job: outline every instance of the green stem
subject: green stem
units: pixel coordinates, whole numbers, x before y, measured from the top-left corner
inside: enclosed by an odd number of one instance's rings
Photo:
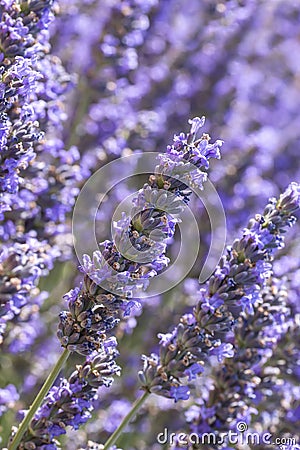
[[[119,426],[107,441],[103,448],[103,450],[109,450],[110,447],[114,445],[126,427],[129,423],[134,417],[138,411],[150,394],[150,392],[146,392],[138,399],[137,399],[129,413],[125,417]]]
[[[70,134],[68,139],[66,141],[66,148],[70,148],[72,146],[78,146],[79,142],[79,137],[77,133],[77,127],[82,121],[84,117],[87,113],[91,98],[91,93],[88,87],[88,82],[84,76],[81,77],[79,81],[77,88],[78,93],[77,98],[78,100],[78,104],[74,106],[75,110],[74,118],[73,117],[69,126],[70,130]]]
[[[66,348],[61,355],[53,369],[49,375],[41,389],[38,394],[20,425],[17,432],[14,437],[11,443],[8,447],[8,450],[17,450],[22,438],[35,414],[47,394],[51,388],[64,364],[67,360],[70,354],[70,353]]]

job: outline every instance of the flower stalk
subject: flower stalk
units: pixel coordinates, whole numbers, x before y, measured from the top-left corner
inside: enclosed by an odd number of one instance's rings
[[[31,421],[35,415],[38,409],[41,405],[45,397],[51,388],[57,377],[62,368],[70,355],[70,352],[66,349],[65,349],[58,360],[45,382],[31,406],[28,411],[20,425],[7,450],[17,450],[18,447]]]
[[[139,410],[145,402],[150,395],[151,393],[147,391],[145,391],[143,395],[139,398],[136,401],[133,405],[132,409],[129,412],[124,418],[120,425],[119,426],[110,437],[107,441],[103,448],[103,450],[109,450],[117,441],[127,426],[134,418]]]

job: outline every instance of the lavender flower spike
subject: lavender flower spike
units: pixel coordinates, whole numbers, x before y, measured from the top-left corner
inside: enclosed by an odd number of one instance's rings
[[[21,174],[35,157],[34,146],[43,135],[39,127],[39,122],[31,119],[31,115],[29,106],[30,96],[37,88],[37,81],[42,77],[37,68],[37,59],[48,51],[46,39],[40,31],[47,29],[49,24],[52,20],[51,7],[54,0],[48,0],[41,2],[31,2],[27,1],[15,2],[0,0],[0,38],[1,42],[0,57],[0,149],[0,194],[5,193],[12,194],[18,191],[21,180]],[[0,199],[1,209],[9,210],[11,200],[9,195]]]
[[[284,244],[284,239],[282,235],[286,232],[286,228],[294,224],[296,219],[292,214],[300,207],[300,186],[293,182],[278,199],[271,199],[262,215],[257,215],[252,219],[243,233],[243,237],[234,241],[233,245],[227,248],[227,254],[224,255],[214,273],[204,287],[199,292],[199,300],[192,313],[184,315],[172,332],[165,335],[160,334],[159,354],[153,354],[149,357],[143,355],[144,365],[143,370],[138,373],[143,389],[168,398],[172,398],[176,401],[189,398],[189,393],[186,384],[203,372],[204,365],[208,363],[211,357],[216,355],[219,361],[234,355],[232,344],[226,342],[226,334],[234,328],[237,320],[244,312],[253,313],[253,304],[261,298],[261,290],[265,285],[271,271],[270,261],[276,249],[282,248]]]
[[[116,344],[116,339],[108,339],[102,346],[97,353],[90,355],[83,364],[78,366],[68,379],[61,379],[59,385],[52,388],[46,398],[44,404],[40,407],[30,425],[30,427],[24,436],[22,442],[19,446],[19,450],[34,448],[49,450],[56,450],[59,445],[55,438],[66,433],[66,426],[70,427],[76,430],[92,416],[90,412],[93,408],[93,403],[98,397],[97,391],[100,386],[109,387],[113,381],[113,375],[120,375],[120,369],[114,361],[117,355]]]
[[[209,158],[220,158],[219,148],[223,142],[221,140],[209,145],[209,136],[205,134],[196,142],[195,133],[205,120],[196,118],[191,121],[193,131],[186,136],[183,132],[174,137],[173,145],[168,146],[166,153],[159,155],[159,164],[152,175],[133,201],[133,215],[131,219],[124,217],[117,224],[117,236],[118,244],[124,247],[122,253],[114,241],[105,241],[102,245],[102,253],[95,251],[92,259],[88,255],[84,256],[81,270],[85,275],[81,286],[70,291],[65,297],[68,301],[70,311],[63,311],[60,315],[60,322],[57,334],[62,346],[70,351],[86,355],[98,349],[106,333],[117,325],[120,313],[128,314],[137,301],[129,300],[134,295],[138,296],[138,291],[147,287],[149,280],[167,266],[169,261],[166,255],[166,239],[174,235],[177,218],[173,215],[182,211],[183,207],[179,200],[187,202],[191,193],[188,185],[196,183],[200,188],[208,175],[204,170],[209,168]],[[135,252],[151,255],[151,263],[134,258]],[[130,257],[123,256],[126,251],[130,253]],[[105,283],[105,288],[99,286]],[[151,238],[155,234],[155,240]]]
[[[212,371],[213,387],[206,397],[199,399],[199,406],[193,406],[193,410],[187,413],[187,418],[191,419],[190,430],[199,434],[209,431],[217,435],[230,430],[235,430],[239,421],[250,423],[252,414],[257,412],[255,408],[257,401],[257,390],[260,386],[261,380],[258,367],[263,365],[270,359],[279,339],[284,335],[289,326],[289,320],[286,320],[290,313],[286,300],[288,295],[285,281],[270,278],[267,285],[262,292],[262,298],[255,303],[253,315],[243,314],[239,319],[235,331],[234,343],[235,349],[234,357],[226,360],[224,364]]]

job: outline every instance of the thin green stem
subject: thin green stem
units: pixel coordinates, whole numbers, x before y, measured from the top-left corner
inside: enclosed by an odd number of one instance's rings
[[[133,419],[140,408],[149,396],[151,392],[146,392],[138,399],[137,399],[129,413],[127,414],[119,426],[107,441],[103,448],[103,450],[107,450],[116,443],[116,442],[126,427],[132,419]]]
[[[77,88],[77,96],[76,96],[78,103],[74,105],[74,115],[71,119],[69,126],[69,135],[67,139],[65,139],[65,144],[68,149],[72,146],[79,146],[80,137],[77,133],[77,127],[82,121],[84,117],[88,112],[88,107],[90,106],[91,100],[93,97],[93,93],[90,92],[88,81],[83,73],[79,80]]]
[[[53,369],[49,375],[41,389],[38,394],[20,425],[17,432],[14,437],[12,441],[8,447],[8,450],[16,450],[21,442],[22,438],[35,414],[47,394],[51,388],[64,364],[67,360],[70,354],[70,353],[66,348],[61,355]]]

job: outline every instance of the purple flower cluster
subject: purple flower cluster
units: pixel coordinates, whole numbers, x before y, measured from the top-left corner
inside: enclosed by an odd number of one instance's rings
[[[203,124],[205,119],[194,118],[191,122],[191,131],[187,136],[183,133],[175,137],[173,145],[167,147],[166,153],[160,155],[160,162],[156,169],[133,202],[134,206],[132,219],[124,217],[117,224],[116,242],[106,240],[103,244],[103,252],[95,251],[92,258],[85,254],[81,271],[85,274],[84,281],[80,288],[73,289],[64,297],[68,300],[69,310],[61,313],[58,334],[62,346],[70,350],[86,355],[97,349],[105,333],[116,326],[121,311],[128,315],[137,301],[130,300],[133,294],[137,296],[139,291],[147,287],[149,280],[167,266],[169,261],[166,255],[166,239],[174,234],[176,220],[173,215],[182,211],[180,200],[187,201],[191,192],[188,186],[195,184],[200,188],[207,175],[203,170],[209,168],[209,158],[220,158],[219,148],[221,141],[209,145],[208,135],[203,135],[199,140],[195,140],[196,133]],[[151,255],[151,262],[147,263],[142,259],[135,263],[134,254]],[[157,232],[155,240],[150,236]],[[127,258],[126,251],[130,252]]]
[[[109,387],[113,381],[113,375],[117,375],[121,372],[114,360],[117,356],[116,345],[116,341],[111,338],[104,342],[96,354],[91,354],[82,365],[77,366],[76,370],[72,373],[68,379],[61,379],[59,385],[52,388],[45,399],[44,403],[35,416],[30,425],[30,429],[24,436],[23,441],[18,448],[20,449],[37,448],[44,450],[55,450],[58,444],[56,438],[61,435],[66,433],[66,426],[74,428],[76,430],[92,416],[90,412],[93,408],[93,403],[98,397],[97,391],[100,386]]]
[[[290,437],[294,437],[294,445],[293,449],[297,449],[299,445],[298,437],[296,432],[299,428],[300,422],[300,392],[299,388],[300,372],[299,333],[299,314],[294,315],[288,298],[288,304],[290,311],[289,321],[287,321],[287,330],[280,338],[275,346],[271,356],[264,365],[256,368],[256,372],[260,382],[255,391],[257,408],[264,412],[261,416],[255,417],[251,425],[253,429],[262,434],[266,428],[272,429],[276,436]]]
[[[48,243],[39,241],[33,238],[25,240],[22,242],[17,242],[13,245],[3,246],[1,251],[0,260],[1,297],[0,322],[0,327],[1,335],[5,333],[6,323],[14,319],[23,309],[24,319],[34,313],[38,304],[39,292],[36,283],[37,279],[48,271],[52,267],[51,248]]]
[[[41,76],[37,69],[37,59],[47,52],[47,42],[41,30],[47,29],[51,19],[50,8],[53,1],[38,2],[32,10],[29,2],[23,2],[21,6],[12,1],[2,1],[0,6],[1,22],[1,51],[0,55],[1,65],[1,161],[0,192],[11,194],[16,193],[21,181],[20,172],[26,169],[35,156],[33,145],[43,136],[35,119],[30,103],[30,97],[37,87],[37,83]],[[1,213],[11,209],[10,196],[1,196]]]
[[[167,397],[172,398],[176,401],[189,398],[189,387],[182,384],[182,379],[187,378],[189,382],[205,370],[203,368],[211,356],[217,356],[220,363],[224,358],[233,356],[233,348],[231,343],[226,343],[226,336],[236,325],[238,319],[244,312],[253,313],[255,304],[261,300],[262,290],[270,273],[270,261],[274,252],[283,246],[283,234],[296,220],[292,214],[300,208],[300,186],[293,182],[278,199],[271,199],[263,214],[251,219],[248,227],[244,230],[242,239],[236,239],[232,246],[227,248],[227,254],[221,260],[219,265],[205,286],[199,292],[199,299],[192,313],[184,315],[174,330],[166,335],[160,335],[160,345],[159,354],[153,354],[149,357],[144,356],[144,368],[139,374],[143,389]]]
[[[12,384],[8,384],[5,388],[1,388],[0,391],[0,416],[2,416],[9,408],[13,407],[14,403],[18,401],[19,399],[19,395],[17,391],[15,386]]]
[[[29,321],[38,321],[38,309],[47,296],[45,292],[40,294],[37,287],[40,277],[48,274],[57,259],[65,259],[70,257],[71,251],[69,235],[70,227],[66,220],[78,192],[78,184],[83,178],[78,164],[79,154],[75,147],[67,151],[59,136],[62,132],[66,114],[62,102],[71,84],[71,79],[64,70],[59,59],[49,54],[49,25],[53,20],[53,1],[20,2],[4,1],[0,3],[1,24],[0,28],[1,48],[1,107],[0,116],[1,128],[0,151],[1,164],[0,183],[0,235],[3,242],[0,250],[1,258],[0,341],[4,337],[11,351],[18,352],[30,346],[39,333],[30,333],[33,328]],[[9,325],[14,323],[14,329]]]
[[[255,302],[253,314],[244,313],[239,318],[235,327],[233,343],[235,349],[233,357],[225,360],[222,366],[213,369],[211,376],[213,381],[212,385],[196,403],[186,413],[186,417],[190,425],[190,430],[201,436],[205,433],[219,434],[232,430],[236,431],[240,421],[250,424],[252,415],[257,413],[257,392],[262,381],[259,376],[258,367],[262,366],[270,359],[278,341],[288,329],[288,321],[289,311],[286,300],[287,296],[287,289],[281,281],[270,278],[266,287],[262,290],[261,298]]]

